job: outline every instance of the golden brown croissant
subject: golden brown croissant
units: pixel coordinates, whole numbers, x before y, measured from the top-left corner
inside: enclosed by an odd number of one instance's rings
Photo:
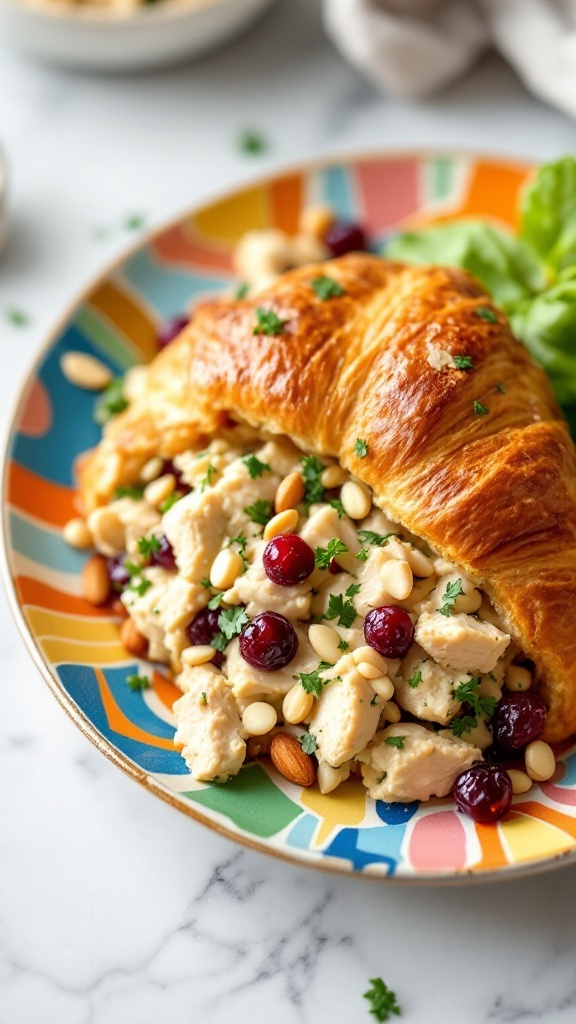
[[[116,485],[134,480],[143,464],[154,454],[171,457],[233,420],[288,435],[304,450],[335,457],[373,490],[382,510],[480,582],[491,597],[505,625],[535,665],[539,691],[550,707],[546,738],[559,741],[576,731],[576,453],[546,377],[511,333],[503,314],[494,317],[484,290],[465,272],[439,268],[405,267],[362,253],[288,272],[259,297],[241,301],[216,301],[202,305],[178,340],[157,357],[146,372],[141,392],[127,411],[108,424],[104,439],[80,469],[81,494],[88,509],[109,499]],[[321,272],[340,282],[346,294],[322,302],[309,284]],[[281,334],[255,333],[256,307],[273,310],[284,323]],[[474,369],[456,369],[446,354],[471,356]],[[366,439],[370,454],[361,460],[354,452],[355,438]]]

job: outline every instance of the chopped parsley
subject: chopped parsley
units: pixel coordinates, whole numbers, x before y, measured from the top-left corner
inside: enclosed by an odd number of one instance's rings
[[[136,500],[142,499],[143,495],[143,487],[136,485],[122,485],[115,488],[114,495],[114,500],[118,500],[124,498],[130,498]]]
[[[340,520],[344,514],[344,508],[341,499],[333,499],[329,501],[329,505],[335,509]]]
[[[170,510],[184,495],[178,491],[174,491],[159,506],[159,510],[163,515]]]
[[[129,589],[137,594],[141,598],[152,585],[151,581],[142,578],[143,567],[125,559],[124,567],[130,578]]]
[[[361,459],[365,458],[368,453],[368,446],[367,442],[363,439],[357,438],[354,445],[354,453]]]
[[[418,669],[408,681],[409,686],[414,689],[418,687],[422,680],[422,672]]]
[[[320,678],[320,674],[327,669],[332,668],[329,662],[320,662],[317,668],[309,673],[300,673],[294,676],[295,679],[299,680],[306,693],[312,694],[316,697],[319,697],[323,688],[329,681]]]
[[[442,602],[438,610],[439,613],[447,617],[451,615],[456,598],[460,595],[464,593],[462,586],[462,581],[459,577],[454,583],[448,583],[442,598]]]
[[[324,496],[324,488],[320,479],[325,467],[315,455],[308,455],[301,460],[302,464],[302,471],[305,487],[304,503],[309,507],[312,504],[317,503],[322,501]]]
[[[338,538],[333,538],[329,540],[326,548],[319,547],[315,549],[315,566],[320,569],[329,569],[332,560],[338,555],[348,551],[347,546]]]
[[[110,419],[114,416],[122,412],[128,407],[129,403],[124,394],[123,390],[124,382],[123,378],[114,378],[106,387],[96,401],[94,409],[94,419],[96,423],[102,426]]]
[[[378,1022],[385,1022],[392,1013],[398,1016],[401,1014],[401,1010],[397,1002],[395,993],[387,987],[381,977],[370,979],[369,980],[372,987],[364,994],[364,998],[368,1000],[371,1005],[370,1012]]]
[[[502,382],[498,382],[496,385],[496,389],[502,394],[507,394],[506,389]]]
[[[251,478],[254,479],[259,478],[266,471],[270,472],[272,467],[268,464],[260,461],[254,453],[252,453],[242,458],[242,460],[248,471]]]
[[[207,607],[211,610],[215,610],[221,605],[224,591],[220,591],[212,596],[208,603]]]
[[[212,640],[210,641],[210,645],[223,654],[228,642],[226,638],[223,633],[216,633]]]
[[[201,586],[205,587],[206,589],[210,589],[212,586],[211,582],[209,578],[203,578],[200,582]]]
[[[404,736],[392,735],[394,736],[388,736],[385,740],[385,744],[392,746],[400,750],[404,749]]]
[[[241,533],[236,536],[229,539],[227,546],[229,547],[234,544],[238,545],[238,550],[240,554],[243,559],[245,558],[245,552],[247,544],[247,538]]]
[[[348,597],[352,597],[358,594],[361,588],[360,584],[351,584],[344,593]]]
[[[151,684],[149,679],[146,675],[131,674],[126,677],[127,684],[132,691],[135,692],[150,688]]]
[[[479,401],[475,400],[473,404],[474,412],[477,415],[485,415],[489,413],[489,408]]]
[[[201,704],[203,705],[207,705],[208,703],[207,693],[204,691],[202,691],[201,696]]]
[[[313,754],[317,748],[317,741],[315,736],[311,732],[307,731],[298,737],[298,741],[306,754]]]
[[[345,289],[335,280],[325,275],[320,275],[311,281],[311,286],[317,297],[324,301],[334,297],[338,297],[345,294]]]
[[[148,558],[154,553],[160,551],[161,544],[159,538],[154,535],[149,538],[142,537],[138,539],[137,544],[139,552],[143,557]]]
[[[395,533],[390,533],[383,535],[377,533],[369,530],[359,530],[358,535],[362,543],[380,547],[386,545],[389,539],[398,535]]]
[[[330,594],[328,609],[323,618],[329,620],[338,618],[338,625],[350,628],[357,617],[357,613],[351,600],[345,600],[344,595],[340,594],[338,595]]]
[[[263,334],[273,336],[277,336],[284,333],[284,327],[288,320],[282,319],[272,310],[267,310],[262,307],[257,307],[255,312],[256,314],[257,324],[253,330],[253,334],[258,335]]]
[[[358,561],[364,562],[368,559],[369,553],[367,548],[362,547],[359,552],[355,556]]]
[[[475,677],[470,680],[461,683],[454,694],[456,700],[469,705],[475,715],[484,714],[489,717],[493,716],[496,705],[496,698],[493,696],[479,696],[478,691],[480,681],[478,677]]]
[[[200,481],[201,492],[211,486],[212,477],[217,472],[217,468],[211,463],[209,463],[205,475]]]
[[[342,652],[346,652],[349,648],[350,646],[349,644],[346,640],[343,639],[342,638],[337,646]]]
[[[7,321],[12,325],[18,327],[22,327],[26,326],[30,323],[30,319],[26,313],[18,309],[13,308],[7,310],[5,314]]]
[[[370,703],[370,706],[376,706],[378,702],[378,695],[375,693]]]
[[[273,502],[260,499],[253,504],[244,508],[244,512],[248,515],[251,521],[261,526],[265,526],[271,518],[273,513]]]
[[[460,738],[466,732],[472,731],[478,724],[476,717],[470,716],[465,716],[453,719],[450,724],[450,728],[453,734],[456,738]]]
[[[240,300],[244,299],[247,295],[249,291],[249,283],[244,282],[239,284],[236,290],[235,295],[235,300]]]
[[[480,306],[475,309],[475,314],[481,319],[487,322],[492,323],[498,323],[498,319],[495,313],[489,308],[485,306]]]
[[[465,355],[455,355],[453,358],[454,365],[457,369],[464,370],[474,370],[475,368],[473,361],[471,356]]]
[[[220,613],[218,620],[218,625],[221,632],[229,641],[240,633],[250,620],[244,607],[240,606],[234,606]]]
[[[254,129],[247,129],[239,136],[239,147],[242,152],[249,155],[258,155],[266,151],[268,145],[266,140],[262,133]]]

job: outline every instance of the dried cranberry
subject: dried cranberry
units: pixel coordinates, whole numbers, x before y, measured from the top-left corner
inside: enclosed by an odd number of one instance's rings
[[[126,570],[125,561],[126,556],[122,554],[113,556],[107,559],[108,567],[108,571],[111,584],[113,590],[120,592],[126,588],[130,581],[130,573]]]
[[[533,693],[520,691],[505,694],[497,705],[492,722],[492,726],[494,737],[497,743],[508,750],[516,750],[524,747],[542,734],[546,722],[547,710],[545,702],[537,695]]]
[[[167,570],[174,570],[176,566],[175,556],[171,545],[166,536],[164,534],[159,538],[160,546],[159,550],[151,552],[151,563]]]
[[[298,647],[298,638],[293,626],[284,616],[273,612],[265,612],[258,615],[244,628],[239,638],[240,651],[243,658],[252,666],[265,671],[271,671],[283,668],[291,662],[295,655]]]
[[[408,612],[396,606],[382,606],[368,612],[364,624],[364,634],[367,644],[384,656],[393,659],[404,657],[413,641],[414,633],[414,627]]]
[[[189,322],[189,318],[182,314],[170,317],[163,321],[158,330],[156,338],[157,344],[159,349],[163,349],[170,344],[187,325]]]
[[[197,614],[187,627],[186,632],[191,645],[210,645],[216,634],[220,632],[218,621],[220,613],[220,609],[210,609],[206,607]],[[223,656],[221,652],[217,651],[211,663],[219,667],[223,664]]]
[[[263,556],[263,567],[268,578],[273,582],[281,586],[290,586],[299,584],[308,578],[314,570],[315,559],[313,550],[302,538],[294,534],[280,534],[273,538],[266,546]]]
[[[192,489],[188,484],[183,481],[182,476],[182,471],[177,468],[171,459],[169,460],[164,460],[162,471],[162,475],[171,474],[176,478],[177,484],[177,492],[184,496],[190,493]]]
[[[364,251],[366,248],[366,238],[363,230],[359,225],[352,222],[336,221],[327,231],[324,237],[324,241],[330,252],[333,257],[338,257],[354,251]]]
[[[453,797],[459,809],[478,823],[492,823],[501,818],[510,808],[512,797],[512,784],[508,774],[501,766],[478,763],[461,773],[454,782]]]

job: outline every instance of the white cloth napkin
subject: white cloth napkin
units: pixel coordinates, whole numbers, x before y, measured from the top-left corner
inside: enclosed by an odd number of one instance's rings
[[[528,88],[547,101],[576,116],[576,0],[324,0],[324,14],[327,31],[345,56],[382,88],[408,98],[421,98],[449,83],[469,67],[484,49],[493,45],[508,59]]]

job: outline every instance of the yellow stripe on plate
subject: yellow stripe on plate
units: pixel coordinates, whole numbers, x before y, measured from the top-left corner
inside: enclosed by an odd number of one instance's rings
[[[534,860],[561,853],[575,846],[576,842],[573,838],[550,824],[522,815],[513,813],[512,818],[498,825],[503,840],[513,862]]]
[[[38,644],[48,660],[56,664],[65,663],[70,663],[96,665],[109,665],[126,662],[130,658],[126,651],[120,644],[109,644],[79,643],[52,637],[37,638]]]
[[[29,606],[25,610],[26,616],[36,636],[54,637],[82,642],[104,642],[117,644],[119,640],[119,628],[117,623],[109,619],[88,617],[78,617]]]

